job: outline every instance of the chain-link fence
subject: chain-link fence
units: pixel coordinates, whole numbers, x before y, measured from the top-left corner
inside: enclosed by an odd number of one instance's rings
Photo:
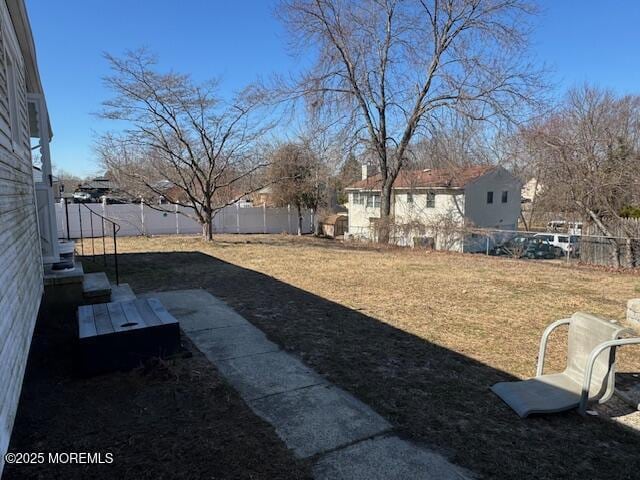
[[[592,235],[577,235],[556,231],[530,231],[476,228],[457,228],[444,231],[430,231],[426,229],[412,229],[392,228],[389,233],[390,243],[400,246],[438,250],[443,250],[534,260],[562,260],[567,262],[578,261],[585,263],[618,267],[640,267],[640,237],[635,237]],[[345,239],[349,241],[377,242],[378,234],[374,228],[358,227],[350,227]]]

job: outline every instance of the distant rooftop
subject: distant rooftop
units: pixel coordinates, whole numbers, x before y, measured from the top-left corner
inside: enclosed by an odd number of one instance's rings
[[[484,166],[475,166],[458,169],[435,169],[413,170],[405,170],[400,172],[393,185],[393,189],[430,188],[462,188],[472,181],[482,176],[496,168],[495,166],[486,165]],[[382,180],[381,174],[378,173],[366,179],[361,180],[350,185],[347,189],[376,190],[381,190]]]
[[[105,177],[98,177],[83,183],[80,185],[80,189],[82,190],[105,189],[112,190],[117,188],[117,185],[112,181]]]

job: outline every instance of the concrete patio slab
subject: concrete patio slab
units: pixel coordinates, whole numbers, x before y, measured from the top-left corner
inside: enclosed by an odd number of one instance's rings
[[[239,325],[213,329],[203,330],[199,330],[188,332],[191,339],[205,356],[217,364],[218,360],[233,358],[262,353],[273,352],[280,349],[277,345],[267,339],[263,332],[247,323],[246,325]]]
[[[184,290],[149,293],[137,296],[142,297],[153,297],[158,298],[172,315],[179,319],[182,330],[186,332],[215,328],[220,328],[237,325],[249,325],[249,323],[226,304],[202,289],[195,289],[191,290]]]
[[[391,428],[390,424],[366,405],[340,389],[332,386],[321,385],[270,396],[249,402],[253,410],[275,427],[277,433],[298,456],[303,458],[340,447],[385,432]]]
[[[366,405],[344,391],[332,385],[289,353],[283,351],[259,330],[224,303],[203,290],[183,290],[139,295],[157,297],[179,321],[184,332],[237,390],[254,412],[273,425],[281,439],[298,457],[306,458],[314,456],[313,476],[318,479],[430,479],[457,480],[473,477],[450,463],[443,457],[436,453],[390,435],[391,425]]]
[[[136,300],[136,296],[130,286],[126,283],[118,285],[112,284],[111,287],[111,302],[120,302],[131,301]]]
[[[403,480],[409,479],[416,480],[462,480],[472,478],[461,469],[454,466],[439,454],[418,447],[397,437],[382,437],[363,441],[336,451],[331,452],[319,459],[313,468],[313,477],[319,480]]]
[[[218,369],[246,400],[252,400],[274,394],[320,384],[327,384],[325,380],[292,356],[282,351],[266,353],[222,360],[217,363]]]

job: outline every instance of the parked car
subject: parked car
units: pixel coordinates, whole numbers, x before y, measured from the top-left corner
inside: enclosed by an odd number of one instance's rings
[[[78,191],[73,193],[73,199],[74,203],[85,203],[90,202],[92,201],[92,197],[90,193],[82,191]]]
[[[535,259],[553,259],[558,257],[558,253],[562,251],[557,247],[545,241],[529,241],[523,255],[524,258]]]
[[[567,226],[567,232],[571,235],[579,236],[582,235],[583,226],[583,222],[569,222]]]
[[[516,236],[504,243],[495,247],[489,251],[489,255],[504,256],[511,256],[521,258],[526,246],[530,239],[529,237],[520,236]]]
[[[122,204],[131,203],[128,199],[104,195],[99,198],[101,203],[112,204]]]
[[[579,237],[575,235],[562,234],[549,232],[545,233],[540,233],[535,235],[534,238],[541,238],[553,245],[561,249],[562,256],[568,253],[572,255],[577,255],[579,246]]]
[[[551,244],[546,239],[534,236],[535,237],[516,236],[503,244],[496,247],[490,251],[490,255],[498,255],[516,257],[514,258],[547,259],[556,258],[563,255],[562,249]]]

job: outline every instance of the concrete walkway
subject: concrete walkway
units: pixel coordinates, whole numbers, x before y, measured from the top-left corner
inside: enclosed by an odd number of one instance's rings
[[[440,480],[473,478],[469,473],[451,464],[441,455],[403,440],[393,434],[391,425],[366,405],[345,391],[333,385],[267,339],[263,332],[255,327],[223,302],[203,290],[183,290],[145,295],[158,298],[179,321],[184,332],[237,390],[254,412],[273,425],[279,436],[298,457],[312,459],[314,477],[318,479],[436,479]]]

